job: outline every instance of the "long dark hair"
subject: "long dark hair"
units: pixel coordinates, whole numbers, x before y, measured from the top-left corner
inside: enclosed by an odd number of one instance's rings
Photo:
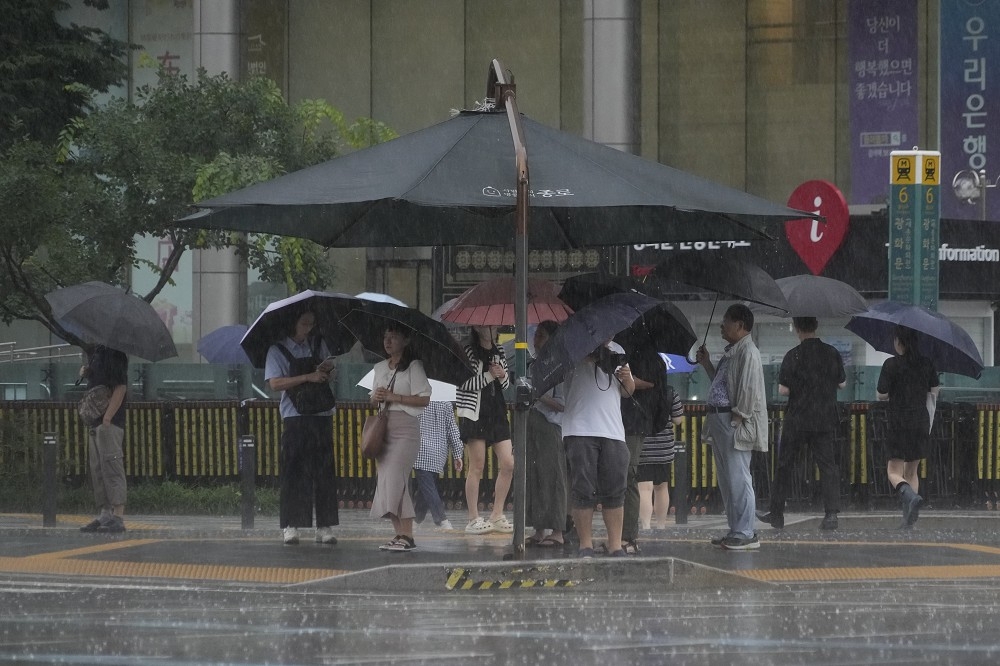
[[[913,362],[922,357],[918,345],[918,337],[916,331],[906,326],[898,325],[894,329],[893,333],[894,339],[898,341],[903,349],[901,356],[908,362]]]
[[[412,347],[409,341],[412,341],[413,330],[406,326],[396,321],[391,321],[385,328],[384,333],[392,332],[400,334],[406,338],[408,342],[404,347],[401,356],[400,361],[397,365],[396,371],[405,371],[412,360],[416,360]]]

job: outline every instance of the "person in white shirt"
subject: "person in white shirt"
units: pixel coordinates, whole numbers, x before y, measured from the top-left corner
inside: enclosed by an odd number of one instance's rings
[[[609,340],[577,363],[565,379],[565,408],[562,419],[562,431],[569,468],[570,501],[579,541],[579,556],[585,558],[593,557],[592,525],[595,508],[600,503],[608,535],[607,548],[610,555],[618,557],[626,556],[621,541],[624,513],[624,504],[630,455],[626,444],[621,412],[621,397],[631,395],[636,388],[628,363],[620,363],[624,358],[622,347]]]

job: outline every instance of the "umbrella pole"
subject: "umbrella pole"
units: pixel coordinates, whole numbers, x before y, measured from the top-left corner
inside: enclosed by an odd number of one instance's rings
[[[706,327],[706,332],[703,341],[703,346],[707,345],[707,338],[711,328],[712,321],[714,318],[714,313],[716,309],[719,297],[719,293],[716,293],[715,301],[714,302],[712,311],[710,315],[710,318]]]
[[[517,174],[515,258],[515,402],[512,423],[512,440],[515,465],[512,483],[514,509],[513,514],[513,559],[523,560],[525,555],[526,459],[527,421],[527,411],[531,403],[531,389],[526,382],[527,370],[527,244],[528,231],[529,183],[526,144],[516,101],[516,90],[512,77],[508,78],[507,73],[498,59],[493,59],[489,70],[487,88],[487,97],[492,96],[498,105],[502,102],[506,110],[513,141]]]

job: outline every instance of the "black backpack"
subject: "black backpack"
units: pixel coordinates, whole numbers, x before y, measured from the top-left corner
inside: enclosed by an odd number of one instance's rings
[[[302,415],[309,415],[331,410],[335,407],[336,400],[329,383],[305,382],[286,391],[295,409]],[[277,346],[289,361],[289,376],[296,376],[313,373],[321,362],[319,358],[319,341],[316,340],[312,348],[312,354],[308,357],[298,358],[294,357],[284,344],[279,342]]]

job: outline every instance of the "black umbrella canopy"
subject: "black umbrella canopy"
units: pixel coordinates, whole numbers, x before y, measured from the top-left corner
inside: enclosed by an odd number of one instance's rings
[[[306,290],[271,303],[265,309],[250,326],[240,343],[254,367],[264,368],[268,351],[271,346],[292,334],[296,321],[305,311],[313,311],[316,322],[316,330],[326,343],[330,352],[335,355],[346,352],[355,340],[339,321],[360,300],[346,294]]]
[[[704,252],[690,252],[673,256],[657,265],[651,273],[657,287],[667,294],[686,290],[680,285],[685,285],[726,297],[772,307],[784,311],[788,310],[787,302],[784,294],[774,279],[765,271],[757,265],[720,254]]]
[[[474,375],[463,349],[444,324],[413,308],[400,306],[390,303],[358,299],[350,310],[342,317],[341,322],[358,340],[366,350],[385,357],[383,340],[386,329],[393,322],[401,324],[410,331],[410,347],[414,357],[422,361],[425,372],[429,378],[457,385],[461,384]]]
[[[510,247],[514,242],[516,179],[510,124],[504,112],[466,111],[439,124],[327,162],[197,204],[203,210],[180,221],[181,225],[305,237],[328,247],[411,246],[466,244]],[[647,242],[653,239],[692,240],[769,238],[768,225],[811,216],[725,186],[540,124],[522,115],[530,166],[531,247],[548,249]]]

